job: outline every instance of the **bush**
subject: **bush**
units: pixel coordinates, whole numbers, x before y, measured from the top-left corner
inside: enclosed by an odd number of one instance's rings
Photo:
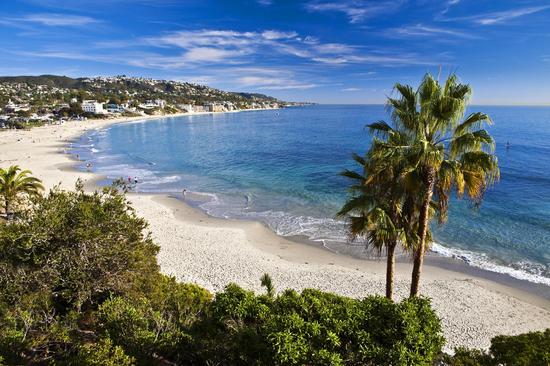
[[[36,198],[32,207],[15,220],[0,226],[0,334],[0,353],[11,363],[39,362],[43,358],[47,359],[73,351],[81,341],[88,341],[85,336],[93,324],[93,312],[104,301],[113,295],[123,295],[129,298],[140,296],[156,286],[160,275],[155,258],[158,248],[144,232],[147,223],[137,217],[122,194],[111,188],[91,194],[85,194],[79,183],[75,192],[66,192],[54,189],[47,196]]]
[[[463,348],[456,348],[454,356],[445,356],[443,363],[450,366],[494,366],[498,365],[511,366],[546,366],[550,365],[550,329],[547,329],[543,332],[532,332],[514,336],[498,336],[492,339],[489,353],[477,350],[471,350]]]
[[[488,366],[493,364],[491,358],[488,354],[483,351],[474,349],[472,350],[463,347],[455,348],[455,354],[452,356],[447,355],[443,355],[443,359],[441,363],[444,365],[453,366]]]
[[[300,294],[292,290],[288,290],[272,300],[270,296],[257,296],[234,285],[229,285],[224,292],[217,295],[213,303],[210,323],[214,326],[208,330],[212,336],[205,334],[202,339],[216,339],[205,354],[205,358],[222,364],[317,365],[369,364],[374,365],[429,365],[440,352],[443,342],[439,320],[430,308],[427,299],[412,299],[396,304],[382,297],[370,297],[363,300],[357,300],[309,289],[305,290]]]
[[[144,298],[131,300],[119,297],[108,300],[100,306],[97,316],[98,328],[99,333],[114,340],[116,344],[122,346],[127,353],[133,356],[142,364],[148,364],[155,359],[164,358],[177,362],[195,360],[197,351],[192,334],[195,324],[204,318],[211,301],[211,293],[195,285],[176,283],[173,278],[163,277],[159,287],[151,296],[151,300]]]
[[[135,359],[126,355],[123,348],[114,345],[108,337],[107,339],[103,339],[96,343],[81,346],[74,360],[67,362],[68,365],[81,366],[131,366],[135,364]]]
[[[490,351],[496,363],[511,366],[548,366],[550,363],[550,328],[543,332],[532,332],[515,336],[498,336],[492,339],[491,344]]]
[[[16,303],[27,294],[41,292],[47,293],[59,312],[64,313],[72,309],[95,306],[113,293],[122,294],[138,293],[151,284],[152,276],[158,273],[156,258],[158,248],[144,232],[147,227],[145,221],[137,217],[123,195],[112,189],[105,189],[102,193],[85,194],[79,184],[75,193],[53,190],[45,197],[40,197],[34,202],[35,208],[13,224],[0,226],[0,288],[7,289],[0,294],[0,301]]]

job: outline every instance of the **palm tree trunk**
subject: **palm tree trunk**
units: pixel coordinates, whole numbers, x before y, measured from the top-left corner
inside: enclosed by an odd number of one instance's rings
[[[394,242],[389,244],[387,250],[387,260],[386,283],[386,297],[391,300],[393,299],[394,281],[395,256],[395,249],[398,242]]]
[[[4,206],[5,210],[6,220],[9,219],[9,204],[10,204],[9,200],[6,195],[6,197],[4,199]]]
[[[415,248],[414,255],[412,276],[411,283],[410,296],[414,297],[419,295],[420,279],[426,245],[426,239],[429,222],[429,210],[432,197],[435,180],[435,171],[430,168],[425,171],[424,182],[425,190],[420,213],[419,218],[418,234],[419,240],[417,247]]]

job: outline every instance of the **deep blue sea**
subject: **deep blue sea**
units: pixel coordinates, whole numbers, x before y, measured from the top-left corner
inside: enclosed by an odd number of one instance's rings
[[[340,252],[360,252],[363,246],[346,244],[345,224],[333,217],[345,200],[348,182],[337,174],[346,168],[356,168],[350,156],[352,152],[364,153],[369,147],[370,137],[364,127],[366,123],[389,118],[383,105],[320,105],[287,109],[189,116],[115,125],[86,135],[74,146],[83,160],[92,162],[94,170],[111,178],[124,177],[139,180],[135,190],[142,192],[170,192],[181,196],[183,188],[187,190],[186,200],[217,217],[253,219],[263,221],[281,236],[304,235],[332,250]],[[481,209],[473,210],[468,202],[453,200],[448,223],[444,227],[433,226],[435,241],[433,250],[443,255],[457,257],[474,266],[509,274],[517,278],[550,285],[550,107],[491,107],[475,106],[470,111],[483,111],[489,114],[495,123],[489,129],[496,141],[502,179],[487,192]]]

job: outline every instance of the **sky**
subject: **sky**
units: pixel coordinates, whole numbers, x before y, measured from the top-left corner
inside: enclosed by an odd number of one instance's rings
[[[1,0],[0,8],[0,75],[29,75],[52,74],[75,77],[125,75],[184,81],[203,84],[229,91],[242,91],[264,93],[284,100],[326,103],[383,103],[397,82],[417,85],[426,72],[444,77],[454,72],[474,89],[473,104],[550,104],[550,1],[506,0],[223,0]]]

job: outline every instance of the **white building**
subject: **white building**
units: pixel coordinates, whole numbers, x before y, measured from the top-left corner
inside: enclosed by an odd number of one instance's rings
[[[86,112],[96,114],[102,114],[104,113],[103,104],[98,102],[94,100],[84,100],[82,103],[82,108],[84,112]]]
[[[160,99],[156,99],[154,102],[157,106],[161,108],[165,108],[166,103],[165,100]]]
[[[181,110],[187,113],[193,113],[194,111],[193,105],[189,104],[179,104],[177,107]]]
[[[166,103],[164,100],[160,99],[155,99],[157,100],[146,100],[146,102],[139,105],[139,107],[144,109],[165,108]]]
[[[11,101],[11,99],[9,99],[8,103],[5,105],[4,110],[7,112],[13,112],[24,111],[28,111],[30,108],[28,104],[16,104]]]

